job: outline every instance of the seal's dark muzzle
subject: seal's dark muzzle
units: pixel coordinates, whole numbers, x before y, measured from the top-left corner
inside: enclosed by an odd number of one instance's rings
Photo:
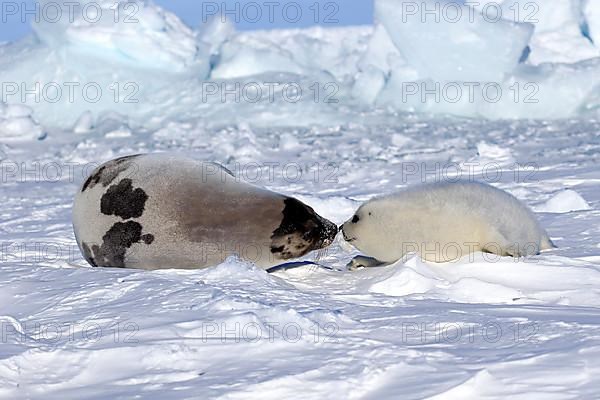
[[[332,244],[336,237],[338,233],[338,227],[331,222],[321,217],[320,238],[320,242],[318,248],[326,247]]]

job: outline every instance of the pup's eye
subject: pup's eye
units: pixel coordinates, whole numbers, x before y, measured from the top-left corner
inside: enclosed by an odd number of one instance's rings
[[[354,215],[354,216],[351,222],[354,223],[360,222],[359,221],[360,219],[358,215]]]

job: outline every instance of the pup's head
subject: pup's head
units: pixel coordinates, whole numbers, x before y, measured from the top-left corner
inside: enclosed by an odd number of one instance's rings
[[[386,226],[385,222],[386,214],[389,216],[385,211],[385,205],[378,201],[371,201],[362,205],[349,220],[340,227],[343,236],[346,241],[362,252],[381,261],[386,261],[382,256],[381,251],[382,247],[386,246],[386,234],[381,230]]]
[[[283,218],[280,225],[273,233],[271,237],[271,252],[276,259],[284,260],[300,257],[312,251],[321,249],[330,245],[333,241],[338,232],[337,226],[331,222],[317,214],[312,208],[293,198],[288,197],[284,201]]]

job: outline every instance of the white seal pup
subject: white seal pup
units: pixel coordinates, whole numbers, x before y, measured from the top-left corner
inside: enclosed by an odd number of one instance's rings
[[[554,247],[552,242],[531,211],[515,197],[506,192],[486,184],[471,182],[427,184],[405,189],[395,193],[375,198],[363,204],[351,219],[342,225],[341,229],[345,240],[372,259],[358,257],[350,267],[382,265],[395,262],[408,253],[418,253],[425,260],[435,262],[449,262],[476,251],[516,257],[533,255]]]
[[[312,208],[295,199],[238,181],[227,169],[213,163],[205,163],[172,154],[149,154],[123,157],[107,162],[93,171],[76,195],[73,210],[73,224],[77,242],[85,258],[92,266],[149,269],[175,268],[194,269],[219,264],[231,255],[237,255],[265,269],[327,246],[333,241],[337,233],[337,226],[316,214]]]

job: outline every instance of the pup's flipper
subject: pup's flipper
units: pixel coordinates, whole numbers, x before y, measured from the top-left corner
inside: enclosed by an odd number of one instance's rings
[[[367,268],[382,267],[390,264],[388,263],[382,262],[374,258],[365,256],[356,256],[347,264],[347,268],[352,271],[354,271],[363,268]]]

